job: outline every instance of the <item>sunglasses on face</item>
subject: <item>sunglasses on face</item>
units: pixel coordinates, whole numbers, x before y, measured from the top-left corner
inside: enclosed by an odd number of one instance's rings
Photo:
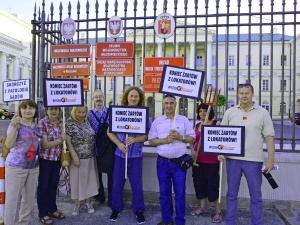
[[[163,98],[164,99],[168,97],[170,97],[176,100],[176,97],[174,96],[175,95],[165,94]]]
[[[250,88],[251,86],[251,84],[246,83],[244,84],[239,84],[238,87],[241,88],[245,88],[243,87],[247,88]]]

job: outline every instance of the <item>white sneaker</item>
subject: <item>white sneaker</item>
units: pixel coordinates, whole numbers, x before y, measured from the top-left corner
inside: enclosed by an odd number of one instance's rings
[[[78,215],[81,209],[81,205],[76,205],[74,209],[73,210],[72,215],[76,216],[77,215]]]
[[[95,212],[95,210],[92,205],[91,203],[85,203],[87,211],[87,212],[91,214]]]

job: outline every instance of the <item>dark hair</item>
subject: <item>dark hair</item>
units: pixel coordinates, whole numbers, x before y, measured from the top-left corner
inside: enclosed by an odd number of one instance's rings
[[[135,90],[138,92],[140,99],[137,106],[145,106],[145,96],[143,91],[139,88],[135,86],[132,86],[128,88],[124,93],[121,100],[121,105],[128,105],[128,96],[130,91]]]
[[[25,109],[28,106],[32,107],[36,109],[36,111],[33,117],[33,118],[37,118],[38,116],[38,108],[36,102],[32,100],[23,100],[23,102],[22,100],[18,106],[18,113],[19,117],[22,117],[21,113],[21,109]]]
[[[200,118],[199,113],[200,109],[205,109],[207,110],[209,106],[203,103],[201,103],[197,108],[197,119],[199,120]],[[208,119],[211,120],[214,118],[215,114],[213,108],[214,107],[211,107],[210,112]]]
[[[61,108],[59,107],[45,107],[44,110],[44,115],[47,116],[48,116],[47,111],[48,109],[53,108],[58,108],[59,110],[59,115],[57,116],[59,116],[61,112]]]

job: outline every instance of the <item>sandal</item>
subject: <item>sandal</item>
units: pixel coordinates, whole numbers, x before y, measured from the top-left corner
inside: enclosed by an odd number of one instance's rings
[[[39,220],[42,224],[50,225],[54,223],[53,222],[51,218],[47,216],[43,217],[40,217]]]
[[[198,216],[202,214],[208,213],[207,212],[207,210],[202,208],[199,206],[198,207],[192,210],[190,214],[193,216],[196,216],[194,215]]]
[[[222,222],[223,216],[222,212],[215,212],[212,216],[212,222],[214,223],[218,223]]]
[[[58,211],[53,213],[48,213],[49,216],[56,219],[61,220],[65,219],[65,215],[61,212]]]

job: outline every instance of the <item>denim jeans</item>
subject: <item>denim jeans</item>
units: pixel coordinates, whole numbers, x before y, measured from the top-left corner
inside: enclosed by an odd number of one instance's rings
[[[98,173],[99,177],[99,188],[98,190],[99,194],[95,196],[95,199],[100,202],[103,203],[105,202],[105,193],[104,186],[102,178],[102,172],[100,172]],[[111,198],[113,182],[113,175],[108,173],[107,174],[107,186],[108,196],[107,203],[110,208],[111,205]]]
[[[162,215],[162,219],[167,222],[172,222],[173,214],[172,188],[172,183],[175,195],[175,207],[176,213],[175,220],[176,224],[185,224],[185,214],[186,208],[185,203],[186,177],[187,171],[181,169],[177,163],[168,161],[159,157],[157,159],[157,175],[159,183],[160,197],[160,204]]]
[[[263,213],[262,194],[261,190],[262,180],[262,172],[261,170],[262,166],[262,162],[256,162],[232,159],[226,158],[227,173],[227,177],[228,189],[226,199],[227,203],[226,224],[229,225],[235,225],[237,222],[237,198],[240,185],[240,181],[243,173],[245,177],[248,185],[250,197],[251,219],[251,225],[263,225]]]
[[[39,212],[39,217],[43,217],[48,215],[48,212],[52,213],[57,211],[56,199],[57,189],[59,181],[59,174],[61,166],[60,160],[56,161],[46,160],[42,158],[39,158],[39,164],[40,170],[38,180],[37,197],[37,201]]]
[[[132,210],[134,213],[139,210],[139,211],[144,212],[145,210],[143,190],[142,169],[142,156],[137,158],[128,158],[127,170],[127,174],[129,179],[132,191]],[[111,205],[112,210],[115,210],[121,213],[124,209],[124,203],[123,196],[124,186],[126,181],[125,176],[125,159],[115,155],[114,163],[113,180],[112,200],[111,201],[112,207]]]

